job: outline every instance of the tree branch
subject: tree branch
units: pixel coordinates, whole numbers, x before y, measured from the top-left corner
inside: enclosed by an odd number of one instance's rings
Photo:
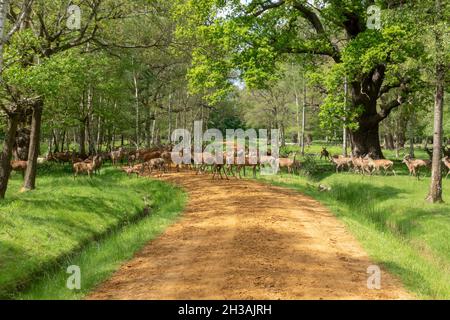
[[[271,9],[277,8],[280,7],[285,4],[285,0],[281,0],[277,2],[273,2],[269,1],[269,3],[264,5],[261,5],[261,8],[257,11],[253,13],[251,13],[255,8],[258,4],[254,3],[250,4],[250,10],[248,10],[247,14],[251,14],[255,17],[257,17],[261,15],[267,11]]]
[[[293,6],[296,10],[298,10],[305,19],[310,22],[313,27],[318,35],[326,39],[332,49],[331,54],[326,54],[333,58],[337,63],[341,62],[341,55],[339,49],[337,45],[333,44],[326,33],[325,29],[318,15],[314,11],[314,9],[309,8],[304,4],[294,1]]]
[[[22,5],[22,6],[21,12],[15,23],[11,29],[6,36],[2,39],[3,43],[8,43],[11,38],[20,28],[24,21],[29,17],[34,0],[25,0]]]

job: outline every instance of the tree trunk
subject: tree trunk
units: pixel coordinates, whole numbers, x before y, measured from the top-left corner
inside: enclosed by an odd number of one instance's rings
[[[301,141],[301,155],[304,156],[305,154],[305,142],[306,122],[306,117],[307,97],[307,90],[305,74],[303,74],[303,97],[302,116],[302,122]]]
[[[377,125],[376,127],[372,128],[364,128],[360,127],[357,131],[350,130],[350,135],[352,144],[353,154],[355,156],[365,156],[371,154],[374,158],[379,159],[383,158],[383,156],[380,144],[379,133],[379,129]]]
[[[39,155],[40,147],[40,139],[41,125],[43,106],[43,101],[39,100],[34,104],[33,109],[30,143],[29,150],[27,168],[25,175],[25,179],[24,184],[22,191],[27,191],[36,189],[37,161]]]
[[[409,128],[408,132],[410,145],[410,151],[409,153],[412,158],[415,158],[414,137],[415,139],[415,115],[414,112],[411,116],[409,124]]]
[[[96,143],[97,147],[96,148],[98,153],[100,153],[102,151],[103,137],[102,123],[102,119],[99,115],[98,119],[97,134],[97,139]]]
[[[13,147],[15,140],[19,118],[17,114],[11,114],[8,118],[8,126],[7,128],[3,146],[3,149],[0,154],[0,199],[4,199],[7,190],[11,169],[10,161],[11,161]]]
[[[155,137],[156,121],[156,113],[155,113],[152,125],[151,134],[151,144],[152,146],[155,145],[156,137]]]
[[[173,141],[171,141],[172,129],[172,99],[171,95],[169,95],[168,110],[168,138],[167,140],[169,144]]]
[[[7,0],[0,0],[0,38],[2,41],[0,41],[0,76],[3,70],[3,42],[5,32],[5,27],[6,17],[9,5],[9,1]]]
[[[114,151],[115,150],[116,138],[116,130],[113,124],[112,134],[111,145],[110,151]]]
[[[48,146],[47,157],[51,152],[51,151],[53,148],[53,140],[51,136],[48,140]]]
[[[348,157],[348,134],[347,123],[347,119],[345,116],[344,120],[343,135],[343,155],[344,157]],[[344,112],[345,114],[347,110],[348,96],[348,82],[347,77],[345,77],[344,82]]]
[[[86,155],[86,150],[85,146],[86,138],[86,129],[85,131],[86,123],[87,119],[86,118],[81,121],[81,122],[79,130],[79,152],[81,157],[85,157]]]
[[[442,144],[443,122],[443,111],[446,67],[444,61],[444,53],[443,36],[440,29],[436,29],[435,34],[435,39],[437,60],[436,65],[436,92],[435,99],[434,122],[433,153],[431,186],[427,200],[432,203],[436,203],[443,202],[442,195],[442,164],[441,160],[442,156]],[[436,11],[438,15],[441,15],[441,4],[440,0],[436,0]]]
[[[64,129],[62,136],[61,146],[61,150],[64,152],[66,137],[66,132]]]
[[[373,69],[362,81],[352,81],[351,86],[352,107],[361,107],[363,111],[359,117],[358,122],[359,128],[350,132],[353,148],[352,152],[355,157],[370,155],[375,159],[383,159],[384,157],[381,148],[379,134],[379,128],[380,122],[386,118],[394,108],[401,104],[400,98],[388,104],[379,114],[377,107],[379,97],[381,89],[385,77],[386,65],[380,64]]]
[[[90,86],[88,90],[87,105],[87,118],[85,125],[86,131],[86,135],[88,142],[88,147],[89,155],[91,155],[95,153],[95,148],[92,129],[93,121],[93,91],[91,87]]]
[[[133,76],[135,91],[135,100],[136,106],[135,104],[136,112],[136,125],[135,129],[136,135],[136,143],[139,149],[140,143],[140,119],[139,100],[139,93],[138,80],[136,72],[133,72]]]

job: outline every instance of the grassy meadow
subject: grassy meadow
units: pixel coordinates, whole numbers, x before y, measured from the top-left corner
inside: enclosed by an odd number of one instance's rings
[[[13,175],[5,201],[0,202],[0,298],[27,298],[44,299],[75,298],[83,296],[94,286],[106,278],[146,243],[163,231],[177,216],[182,210],[185,200],[185,195],[181,190],[163,183],[146,179],[129,178],[115,169],[107,168],[91,180],[86,177],[73,178],[70,167],[57,165],[44,165],[39,168],[38,190],[23,194],[18,193],[23,178],[18,174]],[[80,292],[69,291],[65,285],[68,275],[66,271],[69,265],[79,265],[83,271],[83,286]],[[148,206],[149,211],[144,210]]]
[[[336,174],[331,164],[325,161],[318,161],[319,171],[313,177],[293,176],[283,173],[282,175],[258,177],[265,182],[298,190],[318,200],[326,206],[349,227],[349,229],[358,239],[374,261],[382,265],[401,278],[406,287],[420,298],[443,299],[450,299],[450,178],[444,181],[444,203],[432,205],[425,201],[430,183],[430,173],[425,171],[420,181],[410,176],[405,166],[390,152],[386,152],[386,156],[396,161],[396,169],[398,176],[386,175],[363,176],[347,172]],[[320,192],[319,185],[331,187],[330,191]],[[331,147],[332,155],[341,153],[338,147]],[[320,152],[320,146],[313,146],[308,152]],[[416,157],[428,158],[419,150]]]

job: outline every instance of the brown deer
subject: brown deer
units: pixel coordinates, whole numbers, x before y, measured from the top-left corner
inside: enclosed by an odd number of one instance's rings
[[[365,175],[365,173],[368,173],[370,176],[372,173],[372,167],[370,163],[368,158],[364,158],[360,157],[354,158],[352,156],[351,161],[351,162],[354,168],[355,172],[362,173],[360,174]]]
[[[403,160],[403,163],[407,166],[410,173],[410,175],[412,175],[420,179],[420,169],[426,167],[430,167],[431,165],[431,161],[429,160],[413,159],[408,155],[406,155]]]
[[[87,173],[90,178],[92,178],[92,175],[98,166],[100,161],[101,161],[101,157],[95,155],[91,163],[84,162],[80,162],[73,164],[74,178],[75,179],[81,173]]]
[[[152,174],[153,170],[158,170],[160,173],[160,177],[162,177],[164,173],[165,171],[166,173],[166,168],[165,164],[166,164],[165,160],[161,158],[156,158],[144,163],[142,167],[142,171],[144,171],[146,167],[147,168],[149,169],[149,173]]]
[[[336,155],[331,158],[331,162],[336,166],[336,173],[339,173],[339,169],[342,169],[342,171],[346,168],[350,168],[352,161],[352,159],[341,156],[336,156]]]
[[[49,154],[47,157],[47,161],[52,162],[54,162],[62,164],[69,163],[72,161],[72,153],[68,152],[56,152],[58,153]]]
[[[372,168],[372,175],[375,171],[379,173],[383,168],[385,175],[387,175],[388,171],[392,171],[396,177],[396,173],[394,169],[394,162],[389,160],[382,159],[378,160],[374,160],[370,155],[368,158],[368,162],[369,166]]]
[[[11,161],[11,170],[17,172],[21,172],[23,177],[24,177],[26,169],[27,169],[27,161],[19,161],[13,160],[15,161]]]
[[[280,169],[285,168],[289,169],[288,170],[289,175],[290,174],[294,173],[300,169],[301,165],[301,163],[300,162],[296,160],[297,154],[296,152],[294,155],[294,159],[286,158],[280,158],[279,161],[279,165]]]
[[[241,164],[238,163],[235,165],[236,169],[236,174],[233,173],[236,178],[239,176],[240,179],[242,179],[241,172],[243,168],[244,170],[244,177],[246,174],[245,170],[247,166],[252,168],[253,176],[253,178],[256,178],[257,172],[257,170],[259,167],[257,156],[253,155],[246,155],[245,158],[245,163]]]
[[[114,151],[113,150],[110,154],[111,159],[113,166],[115,166],[117,165],[119,161],[123,161],[123,158],[124,160],[126,154],[125,150],[122,147],[118,149],[120,150]]]

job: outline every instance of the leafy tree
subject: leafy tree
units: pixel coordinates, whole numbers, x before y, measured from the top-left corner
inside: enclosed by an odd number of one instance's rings
[[[417,40],[413,17],[409,11],[415,3],[407,5],[393,4],[389,1],[330,0],[326,1],[281,0],[277,1],[224,1],[204,0],[200,1],[180,0],[177,13],[187,21],[177,32],[182,37],[193,37],[202,44],[193,52],[193,66],[189,75],[193,90],[207,94],[212,102],[220,100],[232,86],[230,79],[234,77],[242,77],[250,87],[259,87],[279,76],[277,61],[285,61],[290,55],[309,55],[332,67],[322,76],[328,95],[322,106],[323,123],[327,125],[333,118],[346,119],[352,139],[353,152],[356,156],[371,153],[377,157],[382,157],[379,139],[379,124],[395,109],[404,103],[415,82],[414,71],[406,67],[409,59],[416,59],[422,55],[423,47]],[[366,23],[370,15],[369,7],[375,3],[383,9],[382,27],[379,31],[368,28]],[[351,98],[347,107],[343,105],[342,89],[345,76],[349,81]]]

